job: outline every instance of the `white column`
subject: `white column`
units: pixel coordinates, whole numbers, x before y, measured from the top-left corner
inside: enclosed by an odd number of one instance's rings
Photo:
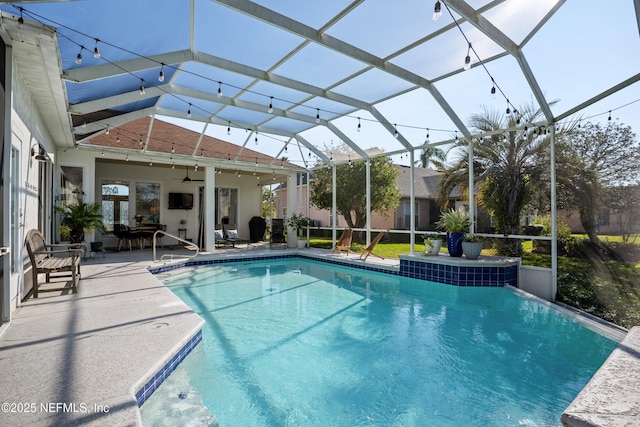
[[[415,243],[415,191],[415,175],[414,156],[414,152],[412,149],[409,153],[410,159],[410,233],[410,253],[414,255]]]
[[[557,241],[557,230],[556,179],[555,146],[556,142],[555,133],[555,123],[551,123],[550,160],[551,209],[551,230],[552,234],[551,251],[552,273],[552,298],[554,301],[557,293],[558,264]]]
[[[336,229],[337,221],[336,206],[337,202],[336,191],[337,180],[336,175],[336,167],[334,164],[332,167],[332,212],[332,237],[333,245],[335,248],[336,240]]]
[[[473,140],[470,138],[468,142],[468,159],[469,169],[468,183],[469,191],[469,211],[468,209],[470,220],[470,232],[474,234],[476,230],[475,211],[475,205],[474,201],[475,197],[474,176],[474,170],[473,161],[474,155],[473,144]]]
[[[367,159],[365,163],[366,167],[366,215],[367,213],[366,222],[366,245],[368,246],[371,242],[371,181],[370,168],[371,160]]]
[[[205,250],[209,252],[215,251],[215,239],[214,235],[215,223],[215,167],[205,167],[204,170],[205,179],[204,184],[204,199],[205,203],[204,212],[205,223],[204,221],[205,233],[204,239],[205,245]]]
[[[295,213],[297,208],[297,173],[290,173],[287,180],[287,204],[288,208],[287,213],[287,217],[289,217]],[[287,226],[287,241],[289,247],[297,247],[297,237],[295,231],[291,228]],[[289,218],[285,218],[285,220]]]

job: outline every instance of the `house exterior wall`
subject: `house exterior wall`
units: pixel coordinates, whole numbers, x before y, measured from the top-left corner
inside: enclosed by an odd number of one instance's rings
[[[39,228],[47,238],[51,238],[51,208],[46,202],[41,205],[40,200],[47,200],[51,192],[51,180],[40,181],[39,170],[42,166],[44,176],[51,176],[52,163],[42,165],[31,157],[31,146],[42,144],[55,162],[53,151],[54,144],[39,114],[35,101],[31,98],[19,70],[13,65],[11,73],[11,92],[6,94],[11,98],[11,106],[9,130],[10,140],[9,156],[4,159],[4,167],[10,169],[10,185],[5,185],[5,192],[12,193],[11,186],[17,186],[16,210],[12,210],[10,201],[3,209],[5,229],[3,246],[11,246],[10,261],[11,267],[5,271],[5,296],[8,300],[9,319],[30,288],[31,267],[28,261],[28,255],[24,246],[24,240],[27,231],[33,228]],[[14,162],[11,158],[11,149],[15,150],[17,157]],[[42,187],[42,181],[47,183],[46,189]],[[14,165],[19,169],[14,171]]]

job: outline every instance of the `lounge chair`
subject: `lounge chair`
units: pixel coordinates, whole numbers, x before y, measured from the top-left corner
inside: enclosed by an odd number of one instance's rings
[[[238,234],[237,225],[224,224],[222,227],[223,234],[221,239],[216,236],[215,241],[217,246],[230,246],[235,248],[235,245],[245,243],[248,245],[250,244],[250,240],[240,238]]]
[[[386,231],[381,231],[368,246],[364,249],[362,254],[360,255],[360,259],[366,260],[369,255],[372,255],[377,257],[381,259],[385,259],[383,257],[373,253],[373,251],[376,245],[380,242],[384,235],[385,235]]]
[[[287,244],[286,238],[285,236],[284,219],[271,219],[270,245],[271,248],[275,244],[283,244],[286,248]]]
[[[332,255],[336,250],[340,252],[342,251],[346,251],[347,255],[351,252],[351,247],[353,231],[351,228],[343,230],[341,235],[332,252]]]

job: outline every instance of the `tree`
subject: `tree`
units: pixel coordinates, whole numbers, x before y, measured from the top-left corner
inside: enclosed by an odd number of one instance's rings
[[[266,218],[272,218],[275,214],[275,196],[269,187],[265,186],[262,190],[262,216]]]
[[[542,160],[549,144],[546,132],[536,129],[514,129],[519,123],[533,123],[540,117],[541,111],[533,106],[525,106],[519,113],[505,116],[500,112],[490,110],[485,107],[483,113],[472,116],[471,125],[476,131],[494,134],[473,141],[474,182],[479,183],[479,202],[492,216],[496,231],[501,234],[520,234],[520,217],[527,204],[531,199],[542,171]],[[439,198],[441,205],[445,206],[453,189],[458,187],[464,192],[468,192],[469,165],[468,160],[468,141],[461,141],[456,146],[456,155],[451,166],[446,169],[440,183]],[[521,256],[522,248],[520,240],[499,240],[497,249],[500,254],[510,256]]]
[[[616,187],[609,189],[605,198],[605,202],[607,207],[611,208],[616,215],[616,222],[622,234],[623,242],[628,243],[631,241],[631,235],[640,228],[640,215],[637,214],[640,212],[640,185],[636,184]]]
[[[640,148],[630,127],[616,122],[610,122],[605,126],[598,124],[586,123],[566,134],[558,141],[558,155],[557,178],[559,190],[559,200],[564,208],[578,210],[582,226],[591,241],[598,244],[597,228],[598,218],[607,189],[612,189],[621,185],[638,183],[640,171]]]
[[[366,189],[364,184],[366,180],[366,166],[365,161],[358,161],[336,166],[336,209],[338,214],[342,215],[350,228],[363,228],[366,224]],[[379,157],[370,160],[371,164],[370,168],[371,210],[387,217],[389,212],[399,205],[401,194],[396,185],[396,181],[400,170],[385,157]],[[318,208],[331,210],[332,206],[332,168],[326,167],[314,170],[311,183],[311,203]]]
[[[431,146],[426,146],[423,150],[420,156],[420,161],[415,163],[423,168],[428,168],[431,166],[437,170],[445,170],[446,155],[445,151],[437,147]]]

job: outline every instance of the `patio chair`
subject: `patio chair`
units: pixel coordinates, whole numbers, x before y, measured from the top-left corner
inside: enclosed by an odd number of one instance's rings
[[[347,257],[351,251],[351,247],[353,230],[349,228],[342,231],[341,235],[332,252],[332,255],[337,250],[340,254],[342,250],[347,252]]]
[[[369,255],[372,255],[377,257],[381,259],[385,259],[383,257],[373,253],[373,251],[375,247],[381,240],[384,236],[387,231],[381,231],[368,246],[364,249],[362,254],[360,255],[360,259],[366,260]]]
[[[248,247],[250,240],[240,238],[237,228],[236,224],[225,224],[221,227],[223,227],[223,239],[219,242],[225,245],[229,245],[234,248],[236,244],[246,243]],[[218,239],[215,240],[218,241]]]
[[[118,251],[119,251],[123,242],[125,243],[125,248],[128,244],[129,250],[132,250],[131,241],[133,237],[131,234],[130,229],[127,225],[121,224],[114,224],[114,229],[113,233],[118,239]]]
[[[284,219],[271,219],[270,245],[271,248],[275,244],[280,244],[286,247],[287,243],[285,235]]]

